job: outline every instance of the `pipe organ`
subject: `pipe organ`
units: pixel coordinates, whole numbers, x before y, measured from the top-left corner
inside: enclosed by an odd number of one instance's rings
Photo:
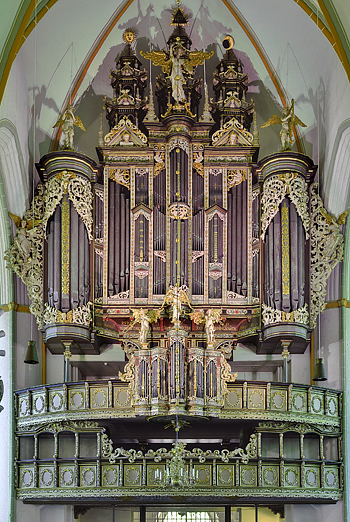
[[[63,341],[70,350],[97,354],[101,344],[108,342],[122,343],[130,360],[122,377],[134,386],[135,406],[141,414],[146,400],[151,411],[170,411],[175,403],[185,411],[207,411],[215,401],[219,409],[227,381],[233,378],[228,361],[237,342],[254,344],[258,353],[273,353],[287,347],[290,353],[303,353],[308,343],[317,315],[324,305],[317,289],[325,287],[334,259],[329,255],[329,270],[321,270],[320,260],[314,245],[320,242],[318,221],[322,219],[330,241],[339,244],[337,259],[341,257],[341,240],[317,197],[317,189],[313,183],[316,168],[311,159],[284,146],[289,141],[283,138],[283,150],[258,161],[259,143],[254,102],[247,100],[248,78],[232,47],[228,48],[215,68],[212,80],[213,97],[209,99],[206,78],[203,87],[196,71],[213,53],[191,50],[192,43],[184,28],[187,22],[180,7],[166,52],[141,52],[141,57],[162,68],[146,98],[147,72],[133,50],[131,32],[111,74],[113,99],[104,101],[109,130],[104,136],[101,123],[97,151],[99,163],[73,150],[52,151],[39,161],[38,170],[42,180],[23,223],[28,223],[31,211],[40,223],[29,237],[28,225],[22,225],[7,257],[12,267],[27,284],[32,306],[48,347],[54,353],[60,353]],[[36,285],[25,270],[34,256],[36,260]],[[38,247],[42,255],[31,256]],[[330,248],[323,246],[324,259]],[[311,251],[311,267],[307,262]]]
[[[112,380],[57,384],[16,392],[19,447],[35,444],[33,463],[27,459],[31,450],[17,452],[18,486],[21,498],[39,498],[51,477],[55,488],[49,499],[72,492],[84,501],[80,486],[95,488],[96,498],[135,498],[139,499],[170,498],[160,482],[177,495],[179,484],[192,487],[200,502],[206,484],[187,474],[201,465],[216,496],[226,502],[229,489],[234,498],[258,499],[277,495],[294,498],[337,500],[341,494],[341,394],[334,390],[284,383],[237,382],[232,353],[238,342],[259,353],[304,353],[319,312],[324,309],[327,277],[342,257],[344,245],[338,222],[326,212],[314,181],[316,168],[311,159],[287,146],[291,139],[280,118],[282,150],[258,161],[259,141],[255,104],[247,100],[248,78],[231,45],[215,66],[209,99],[207,77],[203,83],[197,71],[214,52],[192,51],[183,8],[176,6],[166,51],[141,51],[141,57],[162,70],[149,86],[146,69],[133,50],[133,32],[125,31],[125,46],[110,75],[114,99],[103,101],[109,130],[104,136],[101,119],[96,161],[72,149],[50,152],[37,165],[41,180],[5,259],[27,286],[32,310],[50,352],[65,355],[66,369],[71,354],[100,354],[101,344],[121,344],[128,361]],[[171,420],[176,432],[188,422],[213,421],[212,438],[221,437],[224,450],[188,449],[177,438],[172,449],[156,447],[153,428],[146,428],[145,418],[165,424]],[[152,446],[147,452],[114,448],[106,429],[120,437],[120,422],[134,444],[144,429]],[[88,431],[97,441],[97,458],[85,461],[79,457],[79,439]],[[41,464],[37,449],[39,430],[55,431],[41,439],[54,441],[54,456]],[[68,464],[57,451],[58,432],[68,430],[71,443]],[[283,110],[284,118],[294,118],[294,103]],[[334,449],[333,456],[322,447],[326,437]],[[293,440],[294,453],[286,457],[283,447],[290,448]],[[305,448],[313,448],[307,459],[303,453],[305,433]]]

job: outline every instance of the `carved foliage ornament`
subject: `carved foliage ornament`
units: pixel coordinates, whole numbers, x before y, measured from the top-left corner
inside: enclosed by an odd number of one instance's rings
[[[40,182],[36,189],[36,193],[32,202],[31,208],[27,210],[18,229],[12,245],[5,253],[5,260],[7,263],[7,268],[12,269],[21,279],[27,287],[28,295],[31,300],[30,311],[35,316],[39,328],[42,328],[43,301],[43,243],[45,226],[44,223],[44,215],[46,203],[44,186]],[[29,225],[32,222],[37,223],[31,229]]]
[[[227,173],[227,190],[231,189],[234,186],[238,185],[247,179],[247,174],[245,170],[239,169],[235,169],[233,170],[228,170]]]
[[[130,131],[139,138],[143,146],[147,144],[147,137],[139,130],[137,126],[132,123],[125,115],[119,122],[104,138],[105,145],[108,145],[117,134],[123,133],[123,131]]]
[[[111,179],[117,183],[122,185],[130,189],[130,170],[128,169],[114,169],[109,171],[109,178]]]
[[[212,144],[214,145],[226,134],[228,134],[233,131],[237,131],[237,133],[244,137],[247,142],[251,144],[253,143],[253,135],[245,129],[244,129],[243,125],[238,122],[234,117],[224,124],[222,128],[215,132],[212,137]],[[224,143],[219,143],[222,144]]]
[[[185,459],[193,458],[198,459],[199,463],[205,463],[207,459],[218,459],[227,464],[232,458],[240,458],[244,464],[248,464],[249,460],[257,457],[257,439],[256,434],[251,434],[249,442],[244,449],[240,448],[230,451],[226,449],[221,450],[208,450],[204,451],[198,447],[191,450],[186,450],[186,444],[181,442],[174,443],[180,445],[181,457]],[[123,457],[127,458],[130,463],[134,463],[136,459],[151,459],[155,462],[160,462],[163,460],[172,458],[174,453],[174,449],[169,450],[163,447],[156,450],[151,449],[144,453],[142,450],[118,448],[114,449],[112,440],[109,439],[107,433],[102,433],[101,440],[101,453],[103,458],[107,458],[111,464],[115,464],[119,458]]]
[[[309,321],[309,314],[307,308],[307,303],[302,307],[288,313],[281,310],[274,309],[271,307],[263,303],[262,306],[262,321],[265,326],[275,323],[284,322],[293,322],[308,325]]]
[[[318,183],[313,183],[311,187],[311,263],[310,286],[311,302],[310,306],[311,324],[311,328],[315,328],[318,313],[323,312],[325,308],[326,292],[326,287],[327,281],[332,271],[339,262],[343,260],[344,254],[344,239],[343,235],[340,231],[340,226],[345,223],[346,213],[342,214],[338,219],[328,214],[324,207],[322,200],[318,194]]]
[[[68,199],[72,202],[75,209],[81,218],[86,228],[90,243],[92,240],[92,206],[93,196],[90,183],[86,180],[70,171],[63,171],[50,179],[46,185],[46,189],[44,197],[45,201],[45,213],[43,219],[43,224],[45,232],[49,218],[53,215],[56,208],[63,198],[64,194],[68,194]]]
[[[43,323],[46,324],[67,323],[71,323],[89,326],[92,319],[91,309],[93,303],[89,302],[85,305],[83,305],[67,312],[67,313],[62,312],[53,307],[52,307],[45,303],[45,308],[43,316]]]
[[[263,188],[263,192],[261,200],[262,210],[261,225],[262,231],[261,238],[264,239],[267,228],[279,210],[279,206],[287,195],[295,206],[296,210],[302,221],[307,239],[309,238],[310,218],[309,219],[308,205],[309,199],[307,191],[307,185],[304,179],[296,173],[288,173],[270,177],[264,182]]]

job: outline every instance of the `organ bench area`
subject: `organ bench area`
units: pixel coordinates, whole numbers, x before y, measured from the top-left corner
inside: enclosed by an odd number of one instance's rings
[[[334,502],[342,497],[341,391],[289,383],[237,381],[232,354],[238,342],[259,354],[303,354],[308,345],[319,312],[323,310],[327,277],[342,255],[343,237],[324,208],[314,178],[317,169],[309,157],[286,149],[258,161],[259,142],[254,103],[246,100],[248,79],[232,48],[228,49],[213,71],[213,97],[209,101],[207,84],[203,104],[199,75],[183,70],[175,52],[180,52],[196,65],[212,58],[210,53],[192,53],[182,8],[176,8],[166,58],[182,71],[182,85],[163,68],[154,86],[147,86],[147,73],[128,40],[111,74],[114,99],[104,101],[109,129],[104,136],[102,120],[97,151],[99,163],[74,149],[50,152],[36,165],[41,178],[24,222],[36,219],[31,234],[22,223],[6,259],[27,286],[31,307],[50,353],[64,355],[67,369],[71,354],[99,354],[109,344],[121,345],[128,360],[114,380],[69,382],[45,386],[16,391],[17,498],[38,503],[60,501],[69,503],[130,502],[204,502],[230,505],[239,500],[259,503]]]

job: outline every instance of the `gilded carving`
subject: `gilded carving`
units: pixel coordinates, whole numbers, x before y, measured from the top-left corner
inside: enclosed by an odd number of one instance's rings
[[[285,295],[289,295],[290,291],[290,256],[289,251],[290,247],[289,234],[289,210],[287,206],[282,206],[281,211],[281,231],[282,265],[282,293]]]
[[[39,183],[36,189],[36,193],[31,204],[31,208],[27,210],[21,222],[21,226],[17,227],[17,232],[12,245],[5,253],[4,257],[8,268],[13,270],[21,279],[27,287],[28,295],[31,301],[30,310],[35,317],[39,328],[42,328],[43,300],[43,251],[45,224],[44,219],[46,202],[44,185]],[[29,230],[29,225],[32,221],[36,225]]]
[[[220,143],[220,145],[227,143],[227,140],[230,140],[230,135],[233,131],[245,138],[248,144],[252,144],[254,139],[252,134],[245,129],[244,129],[243,125],[239,123],[237,119],[232,118],[222,126],[222,128],[215,132],[212,137],[212,144],[215,145],[223,137],[227,134],[227,139],[224,143]]]
[[[226,449],[220,450],[203,450],[199,448],[193,448],[191,451],[186,449],[187,444],[180,442],[174,443],[184,459],[197,459],[201,465],[208,460],[218,459],[227,464],[232,458],[240,458],[243,464],[247,464],[250,459],[255,459],[257,455],[257,439],[255,434],[252,434],[248,443],[245,449],[239,448],[230,451]],[[128,462],[132,464],[138,459],[149,459],[159,463],[163,460],[170,459],[173,455],[174,449],[160,448],[156,450],[151,449],[146,451],[131,449],[127,450],[121,447],[114,449],[113,442],[109,439],[107,434],[102,429],[101,444],[101,455],[109,460],[110,464],[115,464],[116,460],[122,457],[127,458]]]
[[[43,324],[70,323],[78,324],[88,326],[90,325],[92,318],[92,302],[88,302],[87,304],[76,308],[65,313],[60,311],[55,308],[50,306],[46,302],[43,316]]]
[[[262,302],[262,321],[265,326],[276,323],[281,322],[294,322],[306,325],[308,325],[309,321],[309,314],[307,309],[308,307],[307,303],[302,307],[291,312],[285,312],[281,310],[274,309]]]
[[[63,201],[61,205],[61,268],[62,294],[68,295],[69,293],[70,269],[69,265],[70,259],[70,208],[69,201]]]
[[[109,172],[109,178],[118,183],[130,189],[130,169],[121,169],[117,168],[119,169],[111,169]]]
[[[138,127],[131,122],[125,115],[114,128],[104,137],[104,141],[105,145],[109,145],[109,144],[116,135],[120,134],[124,134],[124,132],[129,132],[134,135],[138,137],[140,141],[140,145],[145,146],[147,143],[147,137],[140,131]]]
[[[242,169],[228,169],[227,172],[227,190],[229,190],[234,186],[238,185],[247,179],[247,174],[246,170]]]
[[[261,199],[262,210],[261,223],[261,229],[262,231],[261,238],[264,239],[267,228],[278,211],[280,205],[285,197],[288,196],[295,206],[296,210],[302,221],[307,239],[309,238],[310,220],[308,208],[309,197],[307,191],[307,185],[304,179],[296,173],[288,173],[270,177],[263,183],[263,191]]]
[[[324,207],[322,200],[318,193],[318,183],[313,183],[311,187],[311,262],[310,285],[310,324],[311,328],[316,328],[317,315],[325,310],[326,291],[327,281],[332,271],[339,262],[343,260],[344,254],[344,239],[343,235],[340,231],[340,227],[345,223],[347,212],[340,215],[338,219],[328,214]]]

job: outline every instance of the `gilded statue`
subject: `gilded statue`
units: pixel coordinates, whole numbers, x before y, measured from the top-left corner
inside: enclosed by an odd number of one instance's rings
[[[222,309],[208,309],[205,315],[202,310],[197,310],[190,314],[190,318],[197,324],[205,324],[206,335],[207,339],[207,345],[213,346],[215,342],[215,323],[221,323],[221,319]]]
[[[161,66],[164,74],[166,74],[171,81],[172,87],[172,95],[177,104],[186,102],[185,91],[184,93],[183,85],[185,82],[184,72],[190,75],[193,75],[194,69],[197,65],[202,65],[206,59],[210,58],[214,53],[213,51],[209,53],[202,51],[188,51],[183,45],[179,37],[177,37],[175,42],[170,45],[169,51],[158,51],[154,50],[150,52],[139,51],[144,58],[151,60],[155,66]]]
[[[281,151],[290,151],[293,143],[294,143],[292,130],[293,126],[298,125],[305,127],[307,126],[294,114],[294,100],[292,99],[290,106],[286,106],[283,110],[281,118],[277,114],[273,115],[270,119],[261,126],[263,128],[267,127],[271,125],[280,124],[281,126],[280,136],[281,140]]]
[[[73,105],[68,105],[67,109],[60,116],[53,128],[55,128],[62,125],[62,131],[64,134],[64,142],[63,149],[68,150],[74,150],[73,138],[74,136],[74,125],[78,126],[81,129],[85,132],[87,132],[80,118],[74,114],[74,109]]]
[[[160,315],[160,310],[152,310],[146,311],[143,309],[132,309],[134,320],[132,326],[138,323],[141,325],[139,335],[139,340],[142,346],[147,345],[147,338],[149,331],[151,323],[155,322],[159,319]]]
[[[162,310],[165,305],[170,305],[172,309],[172,316],[171,321],[174,325],[178,326],[180,322],[180,317],[182,310],[182,304],[186,305],[192,309],[189,299],[184,289],[176,285],[170,287],[170,288],[165,296],[161,309]]]

